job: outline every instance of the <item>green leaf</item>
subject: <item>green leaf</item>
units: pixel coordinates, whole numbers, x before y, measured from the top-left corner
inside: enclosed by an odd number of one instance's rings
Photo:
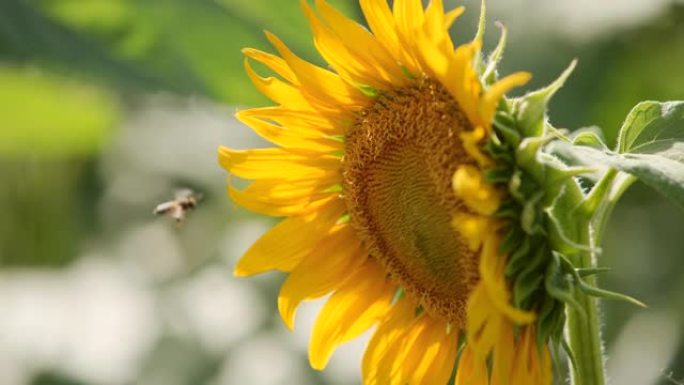
[[[681,160],[682,153],[675,154],[670,151],[675,144],[684,142],[684,101],[662,102],[647,101],[638,104],[628,115],[619,133],[617,152],[622,153],[632,153],[653,154],[660,153],[670,158],[677,158]]]
[[[556,141],[550,146],[550,150],[567,162],[590,166],[600,169],[607,166],[632,175],[657,190],[684,208],[684,101],[659,102],[647,101],[639,104],[629,113],[620,131],[616,152],[595,145],[594,141],[576,141],[574,145],[566,142]]]
[[[684,142],[672,142],[671,147],[653,154],[620,154],[609,151],[603,151],[583,146],[576,146],[563,142],[554,142],[552,151],[575,163],[591,166],[607,165],[618,170],[628,173],[654,188],[684,208]]]

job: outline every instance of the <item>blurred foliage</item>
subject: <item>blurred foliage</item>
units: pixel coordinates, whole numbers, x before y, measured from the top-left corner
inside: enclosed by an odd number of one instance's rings
[[[684,71],[682,70],[684,61],[684,4],[673,4],[670,11],[665,13],[644,27],[618,34],[601,48],[604,54],[600,63],[604,68],[605,75],[601,82],[595,84],[597,100],[589,105],[590,117],[589,121],[605,129],[610,139],[614,140],[620,124],[631,108],[642,100],[666,101],[683,99]]]
[[[313,49],[304,16],[297,6],[285,1],[259,0],[246,1],[236,0],[196,0],[192,1],[172,0],[53,0],[31,1],[12,0],[0,2],[0,46],[6,46],[8,52],[26,61],[40,61],[50,68],[105,79],[117,86],[137,89],[164,90],[186,94],[200,94],[229,104],[253,104],[264,100],[254,89],[243,72],[243,60],[239,52],[244,47],[268,48],[262,29],[273,29],[298,52],[307,57],[313,56]],[[354,11],[353,2],[338,0],[330,2],[350,13]],[[16,33],[28,29],[31,33]]]
[[[96,214],[94,204],[96,198],[93,194],[97,182],[93,177],[92,163],[75,160],[0,160],[0,175],[4,181],[0,186],[0,207],[2,211],[0,218],[0,265],[14,265],[33,266],[37,265],[60,266],[69,262],[78,256],[79,242],[95,229],[92,225]]]
[[[96,153],[109,131],[118,120],[117,102],[110,94],[100,89],[75,82],[65,78],[38,72],[34,70],[0,67],[0,107],[0,155],[6,157],[22,157],[28,154],[43,157],[58,157],[74,155],[84,155]]]
[[[85,385],[84,383],[73,379],[63,375],[55,373],[49,373],[47,372],[36,375],[36,376],[31,383],[31,385]]]
[[[63,375],[56,373],[47,372],[36,375],[31,384],[32,385],[86,385],[81,382]]]

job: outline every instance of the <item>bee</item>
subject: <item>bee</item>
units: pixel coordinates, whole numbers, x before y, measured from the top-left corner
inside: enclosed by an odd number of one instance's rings
[[[172,218],[175,219],[176,223],[180,225],[185,219],[188,212],[196,208],[199,202],[202,198],[202,194],[194,192],[193,190],[187,189],[176,190],[175,199],[158,204],[153,212],[156,215],[167,215]]]

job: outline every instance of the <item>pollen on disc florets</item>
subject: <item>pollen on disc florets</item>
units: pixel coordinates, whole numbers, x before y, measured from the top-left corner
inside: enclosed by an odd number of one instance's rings
[[[423,78],[412,86],[395,90],[380,96],[374,104],[360,112],[347,137],[343,167],[344,195],[353,226],[373,257],[383,265],[392,279],[409,293],[419,299],[428,312],[441,316],[458,325],[464,324],[467,297],[478,280],[478,254],[467,247],[467,243],[449,224],[456,213],[467,211],[466,205],[454,195],[451,184],[452,176],[459,165],[474,164],[461,144],[460,133],[472,130],[472,125],[456,101],[440,83]]]

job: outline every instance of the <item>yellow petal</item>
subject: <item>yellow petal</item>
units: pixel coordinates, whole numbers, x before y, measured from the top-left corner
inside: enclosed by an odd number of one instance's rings
[[[234,272],[235,276],[247,276],[271,270],[291,271],[300,263],[305,256],[311,253],[321,240],[329,235],[333,227],[345,210],[344,204],[340,202],[331,202],[328,206],[322,207],[319,211],[302,216],[295,216],[285,219],[271,229],[251,246],[240,260]]]
[[[455,20],[459,16],[464,12],[465,8],[462,6],[455,9],[446,14],[444,12],[443,0],[431,0],[425,12],[425,21],[423,26],[418,32],[425,35],[430,38],[431,43],[443,50],[453,50],[453,44],[449,32],[449,27]]]
[[[370,67],[369,70],[374,72],[389,84],[398,87],[406,83],[408,79],[404,75],[396,60],[392,56],[369,32],[356,22],[351,20],[346,17],[323,0],[316,0],[316,5],[325,21],[354,56],[359,61]]]
[[[325,113],[289,110],[280,106],[253,108],[237,112],[240,116],[244,116],[272,121],[277,123],[304,136],[329,135],[341,135],[345,133],[348,126],[352,124],[352,116],[336,115],[332,115]]]
[[[447,333],[447,324],[443,321],[432,321],[422,340],[416,344],[416,349],[411,353],[417,356],[418,364],[415,369],[411,371],[409,384],[414,385],[428,384],[441,385],[446,385],[451,375],[456,359],[458,348],[458,333]]]
[[[485,360],[478,359],[474,351],[467,346],[466,346],[459,361],[457,374],[456,376],[455,385],[489,385],[487,366]]]
[[[393,58],[406,68],[410,72],[414,74],[418,73],[419,68],[416,62],[403,46],[397,33],[396,23],[391,10],[386,0],[360,0],[360,4],[365,17],[371,30],[379,42],[392,54]]]
[[[486,156],[482,150],[482,143],[487,134],[485,127],[481,125],[470,131],[462,132],[460,135],[463,147],[468,154],[476,161],[481,168],[488,168],[492,166],[493,162],[490,158]]]
[[[519,72],[510,75],[500,80],[489,88],[486,91],[482,100],[481,111],[482,117],[487,121],[492,121],[498,105],[501,98],[505,93],[514,88],[526,84],[531,78],[531,74],[527,72]]]
[[[482,283],[479,283],[473,291],[467,305],[467,317],[466,328],[470,349],[477,354],[477,358],[484,360],[493,348],[500,336],[500,329],[502,321],[502,317],[501,313],[497,311],[487,294],[486,289]]]
[[[323,24],[308,4],[306,0],[301,0],[300,2],[305,14],[308,19],[313,31],[315,45],[318,51],[321,55],[339,75],[350,83],[359,86],[369,86],[379,90],[385,89],[388,83],[381,79],[371,70],[367,63],[360,63],[339,38],[329,27]],[[368,98],[369,103],[372,99]]]
[[[410,48],[413,46],[412,42],[415,31],[423,25],[424,19],[424,11],[421,1],[411,0],[395,0],[393,6],[393,11],[396,23],[398,34],[405,48]]]
[[[421,1],[409,0],[395,0],[393,4],[393,14],[395,22],[395,27],[400,45],[401,62],[407,67],[414,76],[420,76],[420,73],[425,71],[416,57],[418,53],[418,44],[415,39],[418,30],[423,25],[424,19],[424,12]]]
[[[294,149],[301,149],[321,152],[321,153],[337,151],[344,149],[344,144],[338,140],[334,140],[320,133],[316,134],[309,132],[302,132],[302,130],[292,129],[274,124],[265,120],[260,119],[249,113],[243,111],[236,114],[237,119],[250,127],[259,135],[272,143],[285,148]]]
[[[500,205],[502,194],[492,185],[486,182],[482,173],[476,167],[468,165],[463,165],[458,168],[453,177],[452,184],[456,195],[465,202],[470,209],[480,214],[488,216],[494,214]]]
[[[219,147],[219,160],[222,166],[233,175],[247,179],[259,179],[282,180],[325,178],[339,173],[341,163],[339,158],[332,156],[313,156],[277,148],[256,149],[248,150],[235,150],[224,147]]]
[[[496,230],[496,226],[492,222],[492,218],[485,216],[468,214],[466,213],[457,213],[452,220],[452,227],[465,239],[468,244],[468,247],[473,251],[477,251],[481,246],[485,239],[491,232]]]
[[[262,77],[257,74],[252,67],[248,59],[245,59],[244,64],[248,75],[259,92],[267,97],[276,103],[281,105],[289,109],[301,111],[316,111],[317,109],[312,103],[303,96],[299,88],[294,86],[274,77]]]
[[[300,85],[299,81],[294,73],[283,59],[279,57],[263,51],[251,48],[246,48],[242,50],[244,55],[265,65],[281,76],[289,82],[295,85]]]
[[[466,114],[470,119],[474,126],[484,126],[489,127],[491,124],[491,118],[480,115],[479,106],[481,98],[482,87],[480,81],[478,72],[475,67],[476,58],[480,55],[481,43],[477,41],[460,46],[455,52],[457,56],[461,55],[459,60],[463,63],[462,72],[462,77],[463,81],[460,85],[461,96],[458,100]]]
[[[512,367],[515,357],[515,352],[514,350],[515,344],[513,332],[513,325],[508,324],[501,330],[501,334],[493,353],[492,364],[492,372],[491,385],[508,385],[512,374]]]
[[[445,19],[446,27],[447,29],[451,28],[454,22],[464,13],[465,9],[465,7],[461,6],[450,11],[445,14]]]
[[[480,113],[480,97],[481,88],[478,75],[473,66],[474,60],[479,51],[479,44],[472,42],[457,47],[453,52],[442,48],[449,43],[443,43],[442,47],[434,44],[420,44],[417,51],[422,57],[427,68],[432,74],[450,93],[455,99],[474,127],[484,123]]]
[[[293,204],[305,202],[310,202],[336,194],[340,193],[341,187],[337,178],[325,179],[316,179],[292,181],[287,183],[277,183],[267,180],[261,180],[251,183],[245,191],[256,197],[262,201],[267,201],[276,204]]]
[[[550,385],[553,379],[552,368],[552,361],[550,352],[548,346],[545,346],[543,349],[542,354],[540,358],[541,361],[540,366],[541,366],[540,371],[540,380],[539,385]]]
[[[278,308],[284,322],[290,329],[294,329],[294,319],[297,308],[302,301],[321,297],[337,289],[346,283],[350,277],[364,261],[366,257],[354,232],[348,225],[338,225],[333,232],[323,239],[315,248],[290,274],[281,288],[278,300]]]
[[[551,360],[549,350],[546,346],[540,351],[537,347],[534,327],[530,326],[524,328],[516,345],[515,358],[512,365],[512,374],[510,380],[512,385],[550,385],[552,381]]]
[[[484,241],[481,255],[480,268],[481,281],[487,293],[489,299],[495,308],[511,320],[518,324],[527,324],[533,322],[535,318],[535,314],[531,312],[521,310],[511,305],[509,301],[510,295],[506,286],[506,281],[504,275],[505,259],[498,254],[500,242],[497,235],[493,234]]]
[[[392,384],[402,384],[409,383],[413,374],[423,357],[425,347],[425,341],[430,329],[430,325],[427,321],[428,315],[422,314],[415,322],[408,327],[406,332],[400,339],[396,341],[397,351],[395,358],[385,366],[390,368],[388,372],[391,377]]]
[[[363,268],[350,278],[349,282],[336,291],[326,303],[318,317],[313,330],[309,351],[309,359],[313,368],[321,370],[325,367],[330,357],[339,344],[346,342],[357,337],[386,315],[390,308],[395,289],[394,285],[389,282],[382,268],[374,261],[367,261]]]
[[[307,91],[314,95],[324,104],[339,104],[351,109],[355,107],[359,108],[368,102],[367,98],[357,89],[344,82],[338,75],[329,71],[314,65],[300,58],[291,51],[281,40],[271,33],[266,32],[267,37],[290,67]]]
[[[504,321],[503,317],[498,314],[496,314],[489,317],[476,335],[470,335],[471,338],[468,343],[473,347],[473,351],[478,354],[480,359],[485,360],[494,349],[501,336]]]
[[[373,335],[364,354],[362,367],[363,379],[364,385],[380,385],[397,384],[402,385],[400,376],[392,376],[392,364],[397,361],[396,357],[398,353],[399,341],[403,339],[409,327],[414,323],[416,304],[408,298],[403,298],[396,303],[383,321]]]
[[[279,217],[297,215],[303,215],[317,210],[333,201],[339,200],[339,193],[328,193],[321,196],[312,195],[298,199],[278,200],[268,196],[260,195],[262,186],[253,184],[244,190],[235,189],[229,182],[228,187],[228,195],[235,203],[251,211],[266,215]],[[268,184],[272,184],[269,180]],[[253,192],[258,190],[258,193]]]

